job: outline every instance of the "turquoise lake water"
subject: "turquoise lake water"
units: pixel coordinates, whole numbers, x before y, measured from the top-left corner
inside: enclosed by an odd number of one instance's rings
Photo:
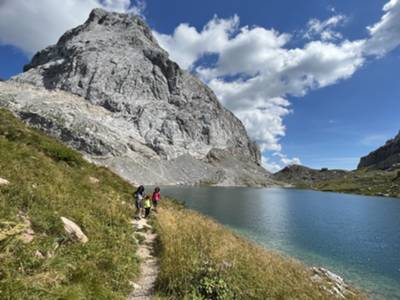
[[[184,201],[188,207],[211,217],[240,234],[269,248],[277,250],[313,266],[323,266],[342,276],[353,285],[361,288],[375,299],[400,299],[400,199],[363,196],[290,189],[198,187],[162,187],[162,194]]]

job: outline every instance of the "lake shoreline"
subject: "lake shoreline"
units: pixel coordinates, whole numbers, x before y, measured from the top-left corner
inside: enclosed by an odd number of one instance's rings
[[[397,282],[398,272],[395,267],[400,263],[396,251],[400,237],[396,229],[398,221],[397,215],[400,208],[398,198],[386,198],[354,195],[342,193],[324,192],[292,188],[273,188],[269,189],[233,187],[184,187],[161,187],[164,194],[176,199],[185,199],[186,206],[205,215],[232,230],[237,234],[262,246],[303,262],[309,266],[322,266],[345,278],[354,286],[367,290],[369,294],[388,298],[400,295],[400,287]],[[381,232],[383,226],[391,229]],[[352,229],[344,234],[344,228]],[[369,217],[370,212],[374,214],[374,219]]]
[[[191,257],[195,253],[202,253],[201,258],[211,265],[219,265],[213,260],[219,260],[212,253],[218,253],[224,257],[224,264],[235,265],[238,269],[229,270],[230,275],[223,273],[219,274],[219,279],[228,282],[236,280],[228,276],[244,276],[241,272],[257,272],[251,275],[258,277],[261,283],[265,279],[266,284],[278,285],[279,280],[286,280],[294,276],[290,281],[295,280],[306,290],[297,290],[298,294],[290,294],[294,297],[301,297],[306,295],[311,299],[329,299],[333,297],[340,299],[366,299],[364,292],[350,285],[339,276],[325,268],[309,266],[292,257],[266,247],[233,231],[213,218],[197,212],[184,206],[180,200],[168,200],[163,202],[162,209],[156,217],[156,229],[161,239],[160,243],[164,249],[170,247],[171,253],[180,257]],[[169,267],[165,272],[169,272],[168,277],[163,277],[163,261],[169,261],[169,257],[162,250],[160,254],[161,266],[159,288],[163,291],[163,285],[171,286],[180,273],[186,273],[186,276],[193,277],[198,276],[193,274],[198,266],[192,266],[188,270],[186,265],[198,260],[192,258],[182,266]],[[251,270],[253,264],[261,263],[268,260],[269,268],[273,269],[274,279],[269,278],[262,270],[256,271],[242,271],[250,266]],[[237,253],[228,259],[229,255],[221,254],[219,248],[223,248],[227,252],[226,248],[228,244],[236,250],[231,253]],[[276,291],[274,295],[268,294],[262,295],[275,296],[284,295],[286,289],[291,289],[291,284],[287,283],[287,286],[281,286],[282,290]],[[240,257],[242,252],[247,252],[245,265]],[[174,236],[176,226],[181,229],[179,235]],[[196,239],[193,240],[182,237],[187,234]],[[307,289],[314,285],[315,294]],[[177,288],[173,296],[177,296],[181,290]],[[183,253],[186,249],[191,249],[192,253]],[[302,273],[300,277],[292,274],[297,272]],[[214,238],[218,239],[218,244],[213,243]],[[252,282],[247,282],[250,286],[250,291]],[[296,289],[294,289],[291,293],[296,293]],[[270,291],[265,291],[261,293],[270,293]],[[281,265],[287,266],[281,269]],[[215,232],[219,233],[214,237]],[[186,228],[190,225],[190,230]],[[245,251],[240,247],[245,247]]]
[[[353,195],[371,197],[377,197],[395,199],[400,200],[400,196],[392,196],[388,194],[379,194],[381,193],[375,194],[370,194],[353,192],[353,193],[343,191],[327,190],[310,187],[294,186],[286,187],[280,187],[278,188],[294,189],[315,191],[319,192],[328,193],[336,193],[346,195]]]
[[[168,187],[174,187],[178,188],[183,187],[207,187],[214,188],[212,187],[235,188],[254,188],[258,189],[269,188],[295,189],[317,191],[327,193],[338,193],[348,195],[356,195],[374,197],[391,198],[400,200],[400,195],[393,195],[381,193],[369,193],[362,191],[353,191],[353,192],[338,190],[333,190],[335,189],[330,190],[316,187],[312,185],[299,185],[287,183],[283,183],[280,185],[264,185],[266,186],[260,185],[251,186],[243,185],[217,185],[195,184],[174,184],[168,185],[164,184],[161,186]],[[152,185],[145,185],[148,186],[154,186]]]
[[[313,170],[313,173],[308,177],[300,172],[293,171],[293,173],[285,174],[284,171],[288,171],[290,167],[278,173],[273,175],[274,179],[286,182],[297,188],[342,193],[370,196],[378,196],[385,197],[400,198],[400,168],[394,168],[390,170],[384,170],[362,169],[350,171],[342,174],[335,174],[330,177],[329,176],[320,178],[318,177],[327,172],[335,172],[335,170],[329,171],[328,170],[324,171]],[[307,169],[304,167],[297,166],[296,169]],[[292,166],[294,170],[295,166]]]

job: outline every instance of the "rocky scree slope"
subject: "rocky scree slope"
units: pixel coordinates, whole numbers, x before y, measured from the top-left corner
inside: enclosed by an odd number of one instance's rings
[[[0,83],[0,105],[8,108],[30,124],[41,128],[79,150],[90,160],[109,167],[122,176],[133,182],[149,184],[195,184],[200,183],[222,185],[268,185],[273,183],[269,173],[260,166],[260,150],[249,138],[242,123],[219,103],[213,92],[193,75],[180,69],[178,65],[169,59],[167,54],[157,43],[148,26],[138,17],[95,9],[84,24],[66,32],[57,43],[37,53],[29,64],[24,67],[24,72],[5,83]]]
[[[365,168],[386,170],[392,168],[396,167],[400,167],[400,131],[397,136],[391,140],[387,141],[385,145],[370,153],[366,156],[362,157],[357,168],[360,169]]]

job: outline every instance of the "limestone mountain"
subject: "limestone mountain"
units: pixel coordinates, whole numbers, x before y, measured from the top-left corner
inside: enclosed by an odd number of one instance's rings
[[[400,166],[400,131],[395,138],[389,140],[381,147],[365,156],[361,158],[357,168],[360,169],[365,168],[386,170],[391,168]]]
[[[250,140],[242,123],[229,111],[220,104],[211,89],[190,73],[183,70],[168,58],[168,53],[160,47],[145,22],[136,16],[94,9],[85,23],[66,32],[57,43],[38,52],[24,68],[24,73],[14,77],[11,81],[0,83],[0,106],[7,107],[28,123],[42,129],[80,151],[90,160],[109,167],[125,178],[138,183],[153,184],[196,184],[201,183],[225,185],[270,185],[273,181],[269,174],[260,164],[260,152],[256,144]]]

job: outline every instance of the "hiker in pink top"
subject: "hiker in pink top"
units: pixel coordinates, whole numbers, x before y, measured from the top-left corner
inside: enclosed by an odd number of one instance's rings
[[[161,197],[160,192],[160,188],[158,187],[156,187],[152,195],[153,208],[156,213],[157,211],[158,202],[160,201]]]

